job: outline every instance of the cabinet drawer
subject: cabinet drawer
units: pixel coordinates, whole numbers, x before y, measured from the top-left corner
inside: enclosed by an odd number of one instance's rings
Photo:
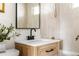
[[[51,56],[59,54],[58,53],[58,48],[59,50],[58,46],[58,43],[52,43],[54,44],[49,44],[42,46],[38,47],[38,55],[43,56]]]

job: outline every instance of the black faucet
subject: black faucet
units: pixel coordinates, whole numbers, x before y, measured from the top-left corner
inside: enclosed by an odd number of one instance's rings
[[[31,28],[30,31],[30,36],[28,36],[28,40],[33,40],[34,38],[33,34],[32,36],[32,31],[33,29],[36,33],[36,29],[35,28]]]
[[[35,28],[31,28],[30,31],[30,36],[32,36],[32,31],[33,29],[36,33],[36,29]]]

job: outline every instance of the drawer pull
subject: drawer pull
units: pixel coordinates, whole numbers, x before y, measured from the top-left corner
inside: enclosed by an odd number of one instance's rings
[[[53,49],[49,50],[45,52],[50,52],[55,50]]]

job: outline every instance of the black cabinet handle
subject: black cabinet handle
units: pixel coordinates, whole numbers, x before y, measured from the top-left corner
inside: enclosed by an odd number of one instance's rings
[[[55,50],[53,49],[49,50],[45,52],[50,52]]]

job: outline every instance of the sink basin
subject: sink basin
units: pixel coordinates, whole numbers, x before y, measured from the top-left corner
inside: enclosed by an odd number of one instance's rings
[[[57,40],[47,39],[35,39],[33,40],[27,40],[27,43],[34,44],[39,44],[51,42],[55,42]]]
[[[43,40],[39,39],[40,40],[36,39],[38,40],[29,40],[26,42],[35,44],[39,43],[43,43],[47,41]]]
[[[52,43],[60,41],[61,40],[57,40],[47,39],[38,39],[30,40],[22,39],[24,40],[21,39],[19,40],[14,41],[17,43],[20,43],[32,46],[38,46],[46,44]]]

